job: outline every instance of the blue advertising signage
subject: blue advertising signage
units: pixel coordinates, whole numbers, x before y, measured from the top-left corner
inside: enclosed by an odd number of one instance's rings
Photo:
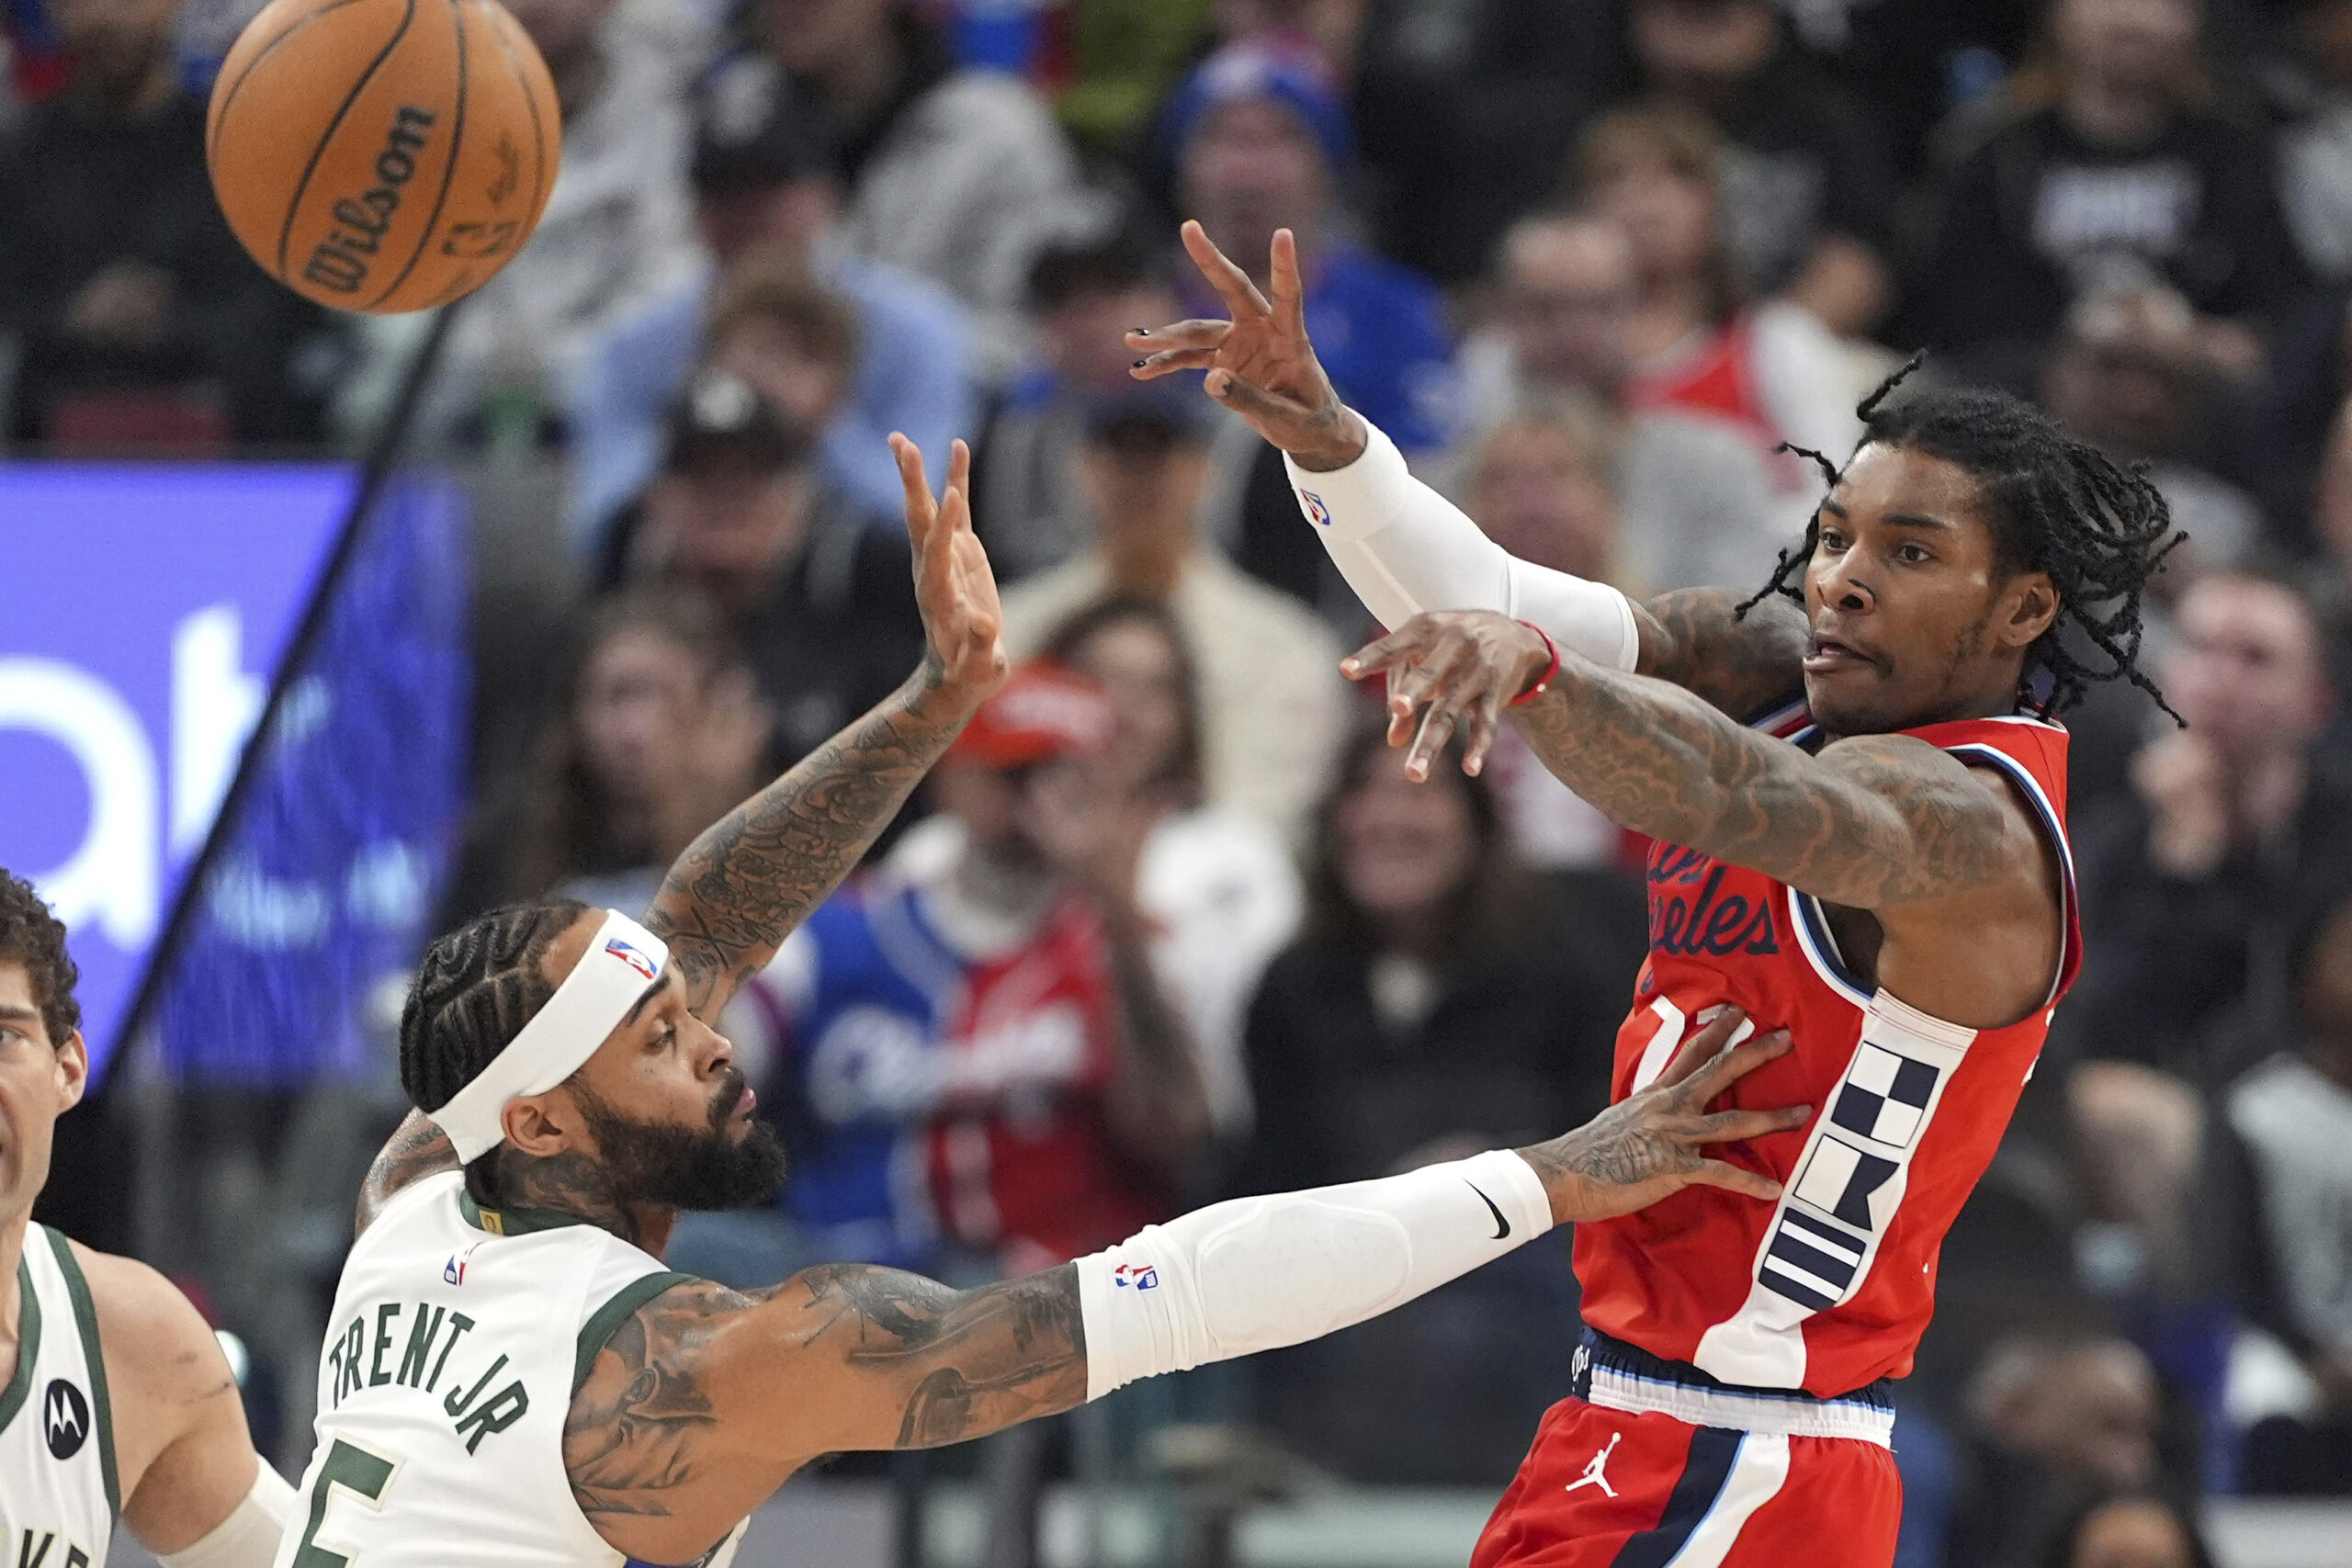
[[[346,465],[0,464],[0,561],[6,561],[6,597],[0,630],[0,865],[29,878],[69,927],[94,1071],[102,1071],[127,1007],[193,858],[203,844],[355,492],[356,471]]]

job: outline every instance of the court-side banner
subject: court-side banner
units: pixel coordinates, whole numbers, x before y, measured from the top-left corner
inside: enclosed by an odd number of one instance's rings
[[[30,879],[70,927],[85,1035],[99,1070],[187,866],[203,842],[352,497],[356,472],[342,465],[229,466],[15,463],[0,465],[0,560],[6,560],[6,600],[0,634],[0,865]]]

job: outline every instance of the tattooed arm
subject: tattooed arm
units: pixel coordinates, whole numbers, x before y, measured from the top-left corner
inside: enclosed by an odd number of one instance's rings
[[[667,942],[696,1016],[713,1020],[740,986],[764,967],[786,937],[854,868],[981,702],[1001,683],[1008,665],[1001,639],[1001,613],[986,555],[971,527],[967,494],[970,454],[962,442],[956,443],[945,497],[934,502],[914,444],[895,436],[915,562],[916,592],[928,639],[923,662],[899,691],[696,839],[671,868],[644,923]]]
[[[1295,1227],[1365,1212],[1367,1190],[1384,1189],[1392,1216],[1425,1219],[1429,1200],[1396,1197],[1426,1173],[1306,1193],[1283,1223],[1257,1226],[1251,1217],[1280,1199],[1243,1199],[1183,1216],[1083,1262],[966,1292],[879,1267],[832,1265],[810,1269],[769,1291],[744,1295],[705,1281],[680,1284],[639,1308],[604,1346],[572,1399],[565,1425],[564,1457],[575,1498],[606,1542],[635,1559],[682,1562],[704,1551],[801,1464],[830,1451],[942,1446],[1069,1408],[1126,1379],[1300,1340],[1383,1310],[1375,1300],[1334,1324],[1329,1302],[1312,1289],[1305,1322],[1285,1321],[1283,1301],[1250,1305],[1250,1344],[1219,1340],[1247,1280],[1315,1268],[1295,1244]],[[1810,1109],[1707,1111],[1732,1084],[1790,1049],[1785,1033],[1728,1047],[1742,1018],[1729,1010],[1694,1034],[1657,1082],[1571,1135],[1519,1153],[1556,1224],[1629,1212],[1695,1184],[1770,1201],[1780,1188],[1755,1166],[1704,1156],[1704,1145],[1764,1138],[1803,1125]],[[1487,1236],[1492,1200],[1440,1171],[1431,1184],[1453,1210],[1409,1252],[1424,1290],[1542,1234],[1544,1225]],[[1150,1295],[1151,1309],[1194,1315],[1163,1333],[1136,1325],[1126,1294],[1101,1325],[1100,1367],[1091,1364],[1082,1269],[1102,1292],[1111,1259],[1156,1255],[1170,1286]],[[1189,1286],[1174,1285],[1180,1253],[1212,1238],[1225,1262],[1214,1272],[1182,1263]],[[1188,1345],[1191,1359],[1136,1366],[1169,1348]],[[1432,1272],[1427,1256],[1451,1247],[1461,1258]]]
[[[1075,1266],[963,1292],[896,1269],[833,1264],[808,1270],[767,1292],[746,1295],[705,1281],[679,1286],[650,1302],[615,1331],[571,1402],[563,1441],[567,1469],[579,1506],[610,1545],[645,1562],[687,1562],[707,1550],[798,1467],[829,1451],[933,1447],[962,1440],[1082,1404],[1088,1393],[1084,1337]]]
[[[1763,599],[1740,616],[1736,608],[1744,597],[1716,587],[1671,592],[1634,605],[1640,643],[1638,673],[1657,677],[1690,691],[1736,720],[1747,722],[1803,695],[1802,662],[1808,630],[1802,609],[1778,595]]]
[[[1815,755],[1738,724],[1698,694],[1654,678],[1611,671],[1566,655],[1548,691],[1511,711],[1538,755],[1556,775],[1621,826],[1759,871],[1838,905],[1871,910],[1982,889],[2039,865],[2035,830],[2005,788],[1938,748],[1902,735],[1867,735],[1838,740]],[[1507,694],[1530,686],[1548,662],[1540,640],[1524,627],[1485,611],[1430,614],[1352,656],[1341,668],[1355,677],[1387,671],[1392,741],[1413,736],[1406,767],[1419,777],[1459,725],[1472,732],[1466,763],[1481,762]]]

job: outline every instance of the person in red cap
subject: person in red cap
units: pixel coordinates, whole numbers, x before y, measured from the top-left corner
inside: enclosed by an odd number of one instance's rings
[[[1153,978],[1135,897],[1135,865],[1148,822],[1096,782],[1091,760],[1110,746],[1114,718],[1107,694],[1078,673],[1043,660],[1023,665],[976,715],[928,781],[935,813],[911,829],[876,874],[839,894],[794,935],[760,985],[785,1014],[797,1096],[812,1122],[783,1201],[811,1257],[862,1259],[958,1275],[1024,1271],[1073,1258],[1172,1213],[1172,1179],[1205,1134],[1206,1103],[1181,1020]],[[778,1259],[744,1259],[745,1274],[772,1278]]]

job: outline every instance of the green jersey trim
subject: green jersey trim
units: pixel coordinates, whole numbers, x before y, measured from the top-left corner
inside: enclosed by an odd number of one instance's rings
[[[470,1226],[492,1235],[512,1236],[576,1225],[588,1225],[593,1223],[582,1217],[558,1212],[531,1209],[484,1209],[478,1204],[469,1192],[459,1192],[459,1206],[462,1216]]]
[[[646,1275],[624,1287],[587,1319],[578,1337],[572,1392],[575,1395],[587,1380],[597,1356],[622,1322],[655,1297],[679,1284],[695,1281],[695,1276],[673,1271],[659,1271]]]
[[[40,1341],[41,1319],[40,1302],[28,1263],[20,1257],[17,1281],[20,1303],[20,1317],[18,1358],[15,1372],[0,1395],[0,1430],[5,1430],[25,1403],[29,1392]]]
[[[85,1278],[63,1233],[44,1226],[65,1281],[82,1342],[92,1389],[93,1403],[106,1493],[111,1515],[119,1518],[121,1505],[108,1388],[94,1302]]]

